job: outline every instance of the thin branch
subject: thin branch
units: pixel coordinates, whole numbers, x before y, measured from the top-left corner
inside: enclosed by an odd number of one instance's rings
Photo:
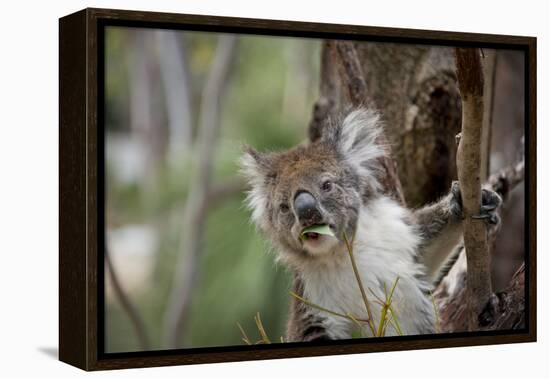
[[[496,76],[497,54],[496,50],[492,49],[486,49],[482,60],[484,81],[484,92],[483,90],[484,102],[483,125],[481,140],[481,180],[483,181],[487,180],[489,174],[492,130],[493,111],[494,105]]]
[[[123,309],[128,316],[133,327],[142,350],[149,350],[150,345],[149,338],[147,334],[145,326],[137,310],[126,293],[121,284],[108,252],[105,248],[104,259],[105,263],[112,286],[115,294]]]
[[[160,70],[160,75],[165,93],[166,104],[168,119],[168,125],[170,133],[169,146],[169,154],[172,159],[181,158],[178,152],[187,152],[191,145],[193,119],[191,105],[191,96],[190,91],[191,85],[188,71],[187,54],[184,37],[179,31],[155,30],[156,46],[158,47]]]
[[[435,327],[436,333],[440,333],[441,331],[441,326],[438,308],[437,306],[433,292],[430,292],[430,296],[432,303],[434,311],[435,319]]]
[[[351,104],[355,107],[367,106],[368,107],[374,107],[374,101],[368,96],[367,87],[363,72],[357,51],[352,41],[331,41],[330,46],[334,54],[338,57],[340,73],[340,77],[342,78],[347,90],[347,94]]]
[[[361,107],[366,106],[372,108],[376,108],[375,102],[369,95],[358,54],[353,42],[349,41],[333,41],[330,46],[333,52],[338,58],[338,59],[341,77],[347,91],[350,102],[353,107]],[[386,155],[378,159],[384,174],[380,181],[385,192],[399,202],[404,205],[405,201],[402,185],[398,175],[396,163],[392,157],[390,144],[385,134],[381,133],[376,142],[381,146],[385,147]]]
[[[464,241],[467,258],[467,267],[468,309],[469,329],[475,331],[478,327],[478,314],[491,296],[490,259],[487,238],[487,228],[484,221],[471,217],[479,214],[481,206],[481,183],[480,179],[481,165],[481,141],[484,109],[483,102],[483,73],[479,49],[467,48],[456,48],[455,52],[457,71],[457,78],[462,100],[462,131],[457,153],[457,162],[458,176],[460,184],[464,216],[463,226],[464,232]]]
[[[261,319],[260,314],[258,311],[254,319],[261,337],[263,343],[267,344],[271,344],[271,342],[266,332],[262,322]]]
[[[524,142],[524,138],[522,137],[517,159],[515,163],[502,169],[489,177],[486,185],[491,187],[495,191],[502,197],[505,202],[508,199],[510,192],[520,183],[524,181],[525,169]]]
[[[339,85],[337,75],[335,75],[335,59],[331,51],[331,41],[325,40],[322,45],[321,51],[320,78],[319,98],[314,105],[312,118],[309,125],[308,132],[310,141],[314,142],[320,138],[324,127],[330,117],[334,112],[338,99]]]
[[[205,206],[207,211],[211,209],[215,209],[220,204],[233,197],[237,195],[243,194],[246,189],[246,182],[241,178],[234,178],[218,183],[212,185],[209,192],[206,196]]]
[[[204,199],[202,202],[202,208],[197,211],[197,219],[203,219],[207,217],[209,212],[215,209],[228,200],[238,195],[242,195],[246,189],[246,182],[241,178],[230,178],[211,185],[206,194],[204,194]]]
[[[241,333],[243,342],[244,342],[249,345],[253,345],[253,344],[240,324],[240,323],[237,322],[237,325]]]
[[[373,335],[376,335],[375,329],[374,327],[372,314],[367,296],[357,267],[353,253],[353,248],[350,244],[344,232],[343,238],[346,244],[347,249],[352,265],[353,270],[359,287],[360,291],[367,313],[369,321],[368,325],[371,329]]]
[[[396,287],[400,277],[397,277],[388,296],[387,291],[386,283],[384,283],[384,287],[385,295],[386,299],[381,310],[381,315],[377,332],[376,336],[380,337],[384,335],[388,323],[387,319],[387,315],[388,311],[391,306],[392,302],[392,298]]]
[[[202,95],[200,113],[200,122],[195,150],[190,183],[192,183],[189,194],[186,201],[183,218],[183,234],[179,256],[176,268],[174,282],[165,316],[165,340],[167,345],[171,347],[177,347],[181,345],[180,340],[188,323],[192,292],[198,277],[200,256],[203,249],[203,243],[206,214],[204,210],[207,198],[211,185],[211,177],[216,149],[219,135],[222,99],[227,87],[230,73],[236,50],[237,37],[233,35],[223,35],[219,37],[214,59]]]
[[[297,299],[298,300],[311,307],[327,313],[335,316],[347,319],[350,319],[350,317],[344,314],[339,313],[328,309],[313,303],[309,301],[292,291],[289,291],[290,295]]]
[[[393,307],[390,306],[389,309],[391,316],[391,317],[390,321],[399,335],[403,335],[402,328],[401,330],[400,324],[398,320],[397,316],[393,308]]]
[[[363,328],[363,326],[359,321],[358,319],[354,317],[351,313],[347,313],[347,316],[353,321],[355,325],[359,328],[360,332],[362,332]]]

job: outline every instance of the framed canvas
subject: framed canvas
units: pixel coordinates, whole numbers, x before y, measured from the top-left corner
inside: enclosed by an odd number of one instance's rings
[[[536,38],[524,37],[99,9],[86,9],[59,19],[60,145],[59,360],[86,370],[94,370],[524,342],[536,341]]]

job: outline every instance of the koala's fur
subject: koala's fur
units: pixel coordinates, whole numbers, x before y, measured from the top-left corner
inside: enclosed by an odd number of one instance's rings
[[[252,212],[252,220],[271,241],[278,254],[278,259],[294,272],[294,291],[313,303],[336,312],[353,315],[364,320],[368,317],[343,239],[344,234],[353,239],[353,250],[362,281],[369,297],[375,325],[379,324],[380,306],[373,295],[384,300],[385,292],[400,277],[391,303],[404,334],[422,334],[435,332],[435,316],[430,292],[442,269],[461,238],[461,206],[458,186],[439,202],[415,211],[409,210],[381,192],[378,178],[384,175],[377,162],[385,153],[385,148],[376,143],[381,128],[378,113],[360,108],[350,113],[342,122],[326,126],[320,140],[283,152],[260,153],[248,147],[242,159],[242,169],[249,182],[248,204]],[[291,306],[287,335],[288,341],[303,341],[350,338],[354,326],[348,319],[330,315],[293,299]],[[301,192],[306,192],[315,198],[318,210],[316,219],[299,218],[296,211],[295,198]],[[322,236],[313,241],[300,239],[301,231],[312,224],[328,224],[336,237]],[[387,327],[385,335],[397,335],[395,328]],[[483,194],[494,202],[499,202],[498,195]]]

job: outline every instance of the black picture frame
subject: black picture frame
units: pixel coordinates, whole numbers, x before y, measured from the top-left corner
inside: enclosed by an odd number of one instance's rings
[[[526,37],[328,24],[206,16],[104,9],[86,9],[59,19],[59,110],[60,116],[59,181],[60,241],[59,262],[59,360],[86,370],[96,370],[312,356],[526,342],[536,341],[536,43],[535,37]],[[103,351],[104,342],[103,253],[105,244],[103,219],[104,179],[103,93],[104,83],[104,32],[106,26],[123,26],[268,35],[357,40],[521,50],[525,52],[525,61],[526,189],[526,326],[525,330],[445,334],[307,343],[294,343],[121,353],[107,353]]]

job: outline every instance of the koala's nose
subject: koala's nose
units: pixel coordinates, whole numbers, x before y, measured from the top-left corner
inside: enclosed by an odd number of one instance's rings
[[[301,192],[297,194],[294,200],[294,207],[299,220],[302,224],[306,224],[310,225],[322,222],[322,217],[320,212],[317,206],[317,202],[311,194],[307,192]]]

